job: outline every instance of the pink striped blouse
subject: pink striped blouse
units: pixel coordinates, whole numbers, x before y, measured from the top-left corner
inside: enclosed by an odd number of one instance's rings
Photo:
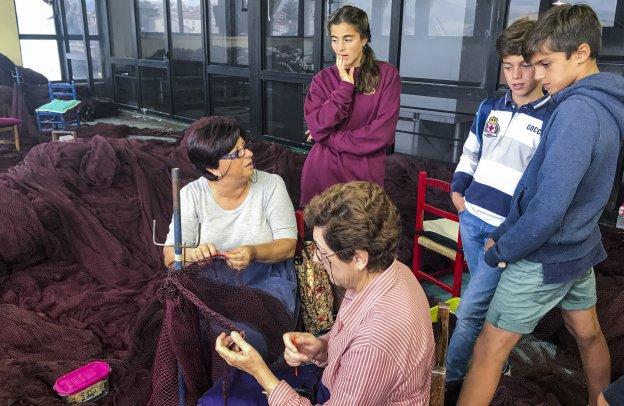
[[[392,265],[358,294],[350,290],[346,293],[334,325],[328,334],[322,337],[328,341],[328,358],[325,364],[318,364],[324,368],[322,383],[328,388],[331,396],[326,405],[411,405],[428,405],[434,353],[434,341],[427,300],[424,292],[409,268],[396,260]],[[282,380],[269,397],[269,406],[298,406],[311,405],[308,400],[300,396]]]

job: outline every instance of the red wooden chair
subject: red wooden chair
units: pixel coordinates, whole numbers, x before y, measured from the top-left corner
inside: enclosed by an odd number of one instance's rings
[[[466,268],[459,230],[459,218],[457,214],[434,206],[426,202],[426,194],[428,188],[439,190],[450,194],[451,188],[450,183],[438,179],[428,178],[425,171],[419,172],[414,245],[413,250],[413,272],[418,279],[427,281],[436,285],[448,292],[454,297],[460,297],[463,270]],[[422,248],[426,248],[453,260],[451,269],[445,269],[429,274],[421,270]],[[451,286],[438,279],[441,274],[453,272],[453,281]],[[433,220],[424,220],[425,213],[429,213],[440,218]]]

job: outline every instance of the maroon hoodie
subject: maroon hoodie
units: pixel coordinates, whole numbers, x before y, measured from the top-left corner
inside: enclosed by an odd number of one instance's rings
[[[380,82],[373,94],[368,95],[356,92],[354,85],[341,80],[336,65],[324,69],[314,76],[305,101],[304,110],[305,119],[312,137],[316,141],[305,162],[302,173],[300,206],[304,207],[313,197],[332,185],[357,180],[373,181],[383,187],[386,148],[394,142],[395,132],[399,114],[401,83],[399,73],[395,67],[385,62],[378,62],[380,67]],[[356,68],[356,82],[359,73]]]

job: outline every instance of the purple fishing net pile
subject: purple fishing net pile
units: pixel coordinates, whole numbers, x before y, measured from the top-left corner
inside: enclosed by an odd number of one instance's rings
[[[183,141],[173,146],[163,140],[146,142],[126,139],[131,135],[165,136],[180,140],[183,134],[119,126],[101,125],[82,128],[77,142],[40,144],[33,147],[20,164],[0,173],[0,354],[0,404],[56,405],[62,403],[51,387],[58,377],[96,358],[111,364],[111,392],[102,402],[106,404],[131,405],[148,403],[153,389],[162,390],[175,398],[173,364],[182,364],[191,402],[224,370],[208,345],[193,345],[213,340],[216,330],[231,328],[230,322],[263,313],[264,308],[281,309],[267,296],[239,290],[230,292],[196,272],[168,273],[163,264],[160,249],[152,243],[151,222],[155,218],[157,237],[163,241],[171,218],[171,167],[180,167],[183,185],[199,176],[186,157]],[[578,351],[556,311],[543,320],[533,338],[522,342],[514,354],[512,376],[503,378],[494,404],[516,404],[571,405],[584,401],[585,393]],[[624,373],[624,323],[618,313],[624,305],[624,244],[622,234],[603,230],[603,239],[610,257],[597,267],[599,317],[611,351],[614,376]],[[410,264],[418,169],[426,169],[431,176],[449,180],[453,171],[451,166],[421,161],[394,154],[387,160],[386,189],[401,211],[403,232],[399,254],[401,260]],[[299,177],[304,158],[272,143],[258,142],[252,146],[257,168],[282,175],[294,203],[299,202]],[[222,307],[231,302],[219,299],[223,293],[262,302],[237,309]],[[270,344],[279,345],[277,337],[285,327],[278,325],[260,328]],[[175,335],[184,320],[198,329]],[[433,196],[443,205],[449,205],[448,196]],[[205,330],[206,319],[219,328]],[[282,350],[276,347],[270,351],[278,355]],[[271,320],[280,319],[273,310]]]

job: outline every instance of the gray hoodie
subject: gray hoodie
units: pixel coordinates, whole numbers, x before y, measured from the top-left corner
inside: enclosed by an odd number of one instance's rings
[[[544,283],[558,283],[572,280],[606,257],[602,244],[598,221],[608,200],[613,183],[621,141],[624,137],[624,77],[609,73],[597,73],[584,78],[554,95],[553,99],[558,105],[542,131],[542,140],[517,187],[512,200],[510,212],[505,222],[491,235],[497,244],[486,253],[486,262],[493,266],[500,262],[515,262],[522,259],[542,263],[544,271]]]

